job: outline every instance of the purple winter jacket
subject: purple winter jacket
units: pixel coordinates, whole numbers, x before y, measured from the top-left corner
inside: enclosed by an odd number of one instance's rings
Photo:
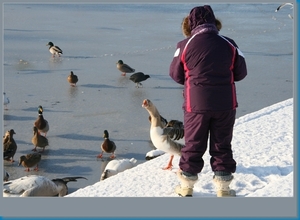
[[[238,48],[235,42],[230,38],[219,35],[215,25],[211,23],[206,23],[196,26],[192,31],[192,36],[177,43],[177,48],[170,66],[170,70],[169,74],[172,79],[178,83],[184,85],[184,98],[183,109],[188,112],[203,113],[209,111],[223,111],[235,109],[238,105],[236,95],[235,81],[239,81],[246,77],[247,73],[246,63],[243,54]]]

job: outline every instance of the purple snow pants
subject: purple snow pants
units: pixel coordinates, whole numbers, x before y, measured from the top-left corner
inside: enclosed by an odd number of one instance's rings
[[[179,162],[179,166],[181,170],[194,174],[200,173],[202,170],[204,165],[204,161],[202,158],[207,149],[208,137],[209,139],[209,152],[211,157],[210,162],[212,171],[222,171],[232,173],[234,173],[236,169],[236,164],[232,154],[231,143],[233,132],[233,128],[236,114],[236,110],[229,110],[231,111],[214,112],[198,113],[184,112],[185,146],[182,150],[182,154]]]

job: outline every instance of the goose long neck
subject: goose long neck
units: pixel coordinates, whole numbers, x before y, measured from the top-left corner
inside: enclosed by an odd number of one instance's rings
[[[155,106],[152,106],[146,110],[148,111],[150,116],[151,116],[151,126],[154,127],[159,127],[157,126],[163,127],[161,121],[161,117],[156,107]]]

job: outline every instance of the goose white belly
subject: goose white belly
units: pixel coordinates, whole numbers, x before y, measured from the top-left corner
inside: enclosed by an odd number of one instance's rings
[[[56,184],[47,178],[43,176],[33,175],[29,175],[4,183],[3,197],[17,197],[38,196],[52,196],[59,193],[59,189]]]
[[[173,146],[168,140],[167,136],[166,135],[162,135],[163,133],[163,129],[160,127],[151,127],[150,130],[150,137],[153,144],[157,149],[164,151],[171,154],[179,154],[178,149],[174,147]]]

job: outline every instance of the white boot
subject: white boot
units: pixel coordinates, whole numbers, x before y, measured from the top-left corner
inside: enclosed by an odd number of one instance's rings
[[[177,194],[183,197],[192,197],[194,184],[196,183],[198,179],[198,175],[192,176],[187,176],[183,174],[181,170],[180,169],[177,173],[177,176],[180,182],[180,185],[176,186],[175,191]]]
[[[236,192],[233,190],[229,188],[229,186],[233,178],[233,176],[232,175],[228,175],[226,176],[214,176],[213,181],[215,185],[217,192],[217,197],[234,197],[236,196]]]

